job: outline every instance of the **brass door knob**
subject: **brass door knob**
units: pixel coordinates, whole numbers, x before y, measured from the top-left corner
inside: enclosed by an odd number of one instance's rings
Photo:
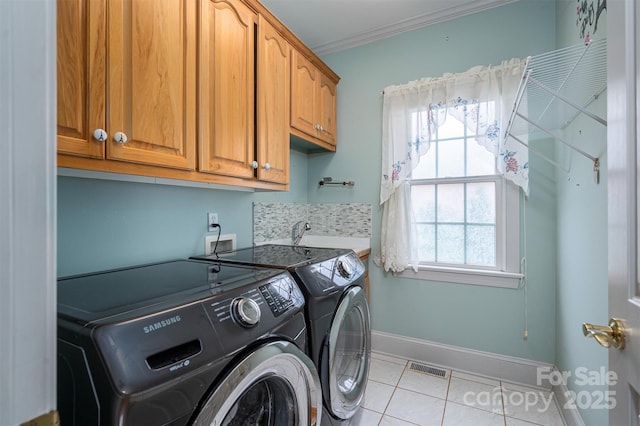
[[[623,323],[620,319],[611,318],[608,326],[602,326],[585,323],[583,325],[583,334],[587,337],[593,337],[602,347],[607,348],[613,347],[620,350],[624,348],[625,344],[624,329]]]

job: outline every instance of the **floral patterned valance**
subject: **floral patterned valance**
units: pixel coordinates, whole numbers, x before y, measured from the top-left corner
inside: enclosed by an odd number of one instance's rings
[[[515,98],[525,64],[524,60],[513,59],[503,62],[500,66],[474,67],[464,73],[446,74],[441,77],[416,80],[403,85],[388,86],[384,90],[382,155],[382,169],[380,203],[384,203],[400,184],[408,179],[412,171],[429,148],[431,137],[438,125],[445,122],[446,114],[466,115],[466,121],[476,135],[476,141],[498,157],[498,169],[507,179],[511,180],[528,193],[528,152],[524,146],[510,139],[505,140],[503,133],[514,105]]]

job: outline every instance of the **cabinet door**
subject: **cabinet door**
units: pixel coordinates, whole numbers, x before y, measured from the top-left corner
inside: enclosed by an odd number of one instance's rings
[[[257,56],[258,60],[257,91],[257,142],[258,180],[287,184],[289,179],[290,142],[289,138],[290,94],[290,47],[287,41],[277,32],[273,26],[259,15]]]
[[[312,136],[316,136],[318,122],[316,116],[316,105],[318,101],[316,87],[318,84],[317,79],[319,74],[313,64],[303,56],[297,52],[293,50],[292,59],[292,72],[291,77],[292,81],[291,104],[291,126]]]
[[[109,54],[108,78],[109,86],[109,141],[107,145],[107,158],[184,169],[194,169],[196,156],[195,76],[196,58],[196,41],[195,37],[196,13],[194,1],[185,0],[157,0],[149,1],[109,0],[108,44]],[[115,143],[116,132],[123,132],[128,139],[126,143]]]
[[[199,75],[199,136],[200,152],[199,171],[252,179],[254,175],[252,163],[255,158],[254,151],[254,120],[255,104],[254,97],[255,27],[257,16],[244,4],[238,0],[200,0]]]
[[[59,153],[70,154],[96,158],[104,158],[106,141],[98,141],[93,138],[93,131],[98,128],[106,129],[105,107],[106,69],[106,9],[104,0],[89,1],[81,0],[57,0],[57,148]]]
[[[337,88],[335,84],[325,76],[321,74],[319,78],[319,123],[321,127],[320,131],[317,133],[319,138],[333,145],[336,145],[336,117],[337,113],[336,108],[337,92]]]

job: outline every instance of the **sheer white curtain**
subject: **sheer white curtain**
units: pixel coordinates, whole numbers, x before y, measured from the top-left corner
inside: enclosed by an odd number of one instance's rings
[[[496,156],[498,169],[506,178],[512,181],[528,193],[528,152],[525,147],[510,138],[505,139],[504,134],[522,76],[525,60],[512,59],[497,66],[479,66],[458,74],[446,74],[441,77],[416,80],[403,85],[388,86],[384,90],[382,148],[382,169],[380,199],[383,210],[379,264],[387,271],[401,272],[410,265],[417,271],[418,253],[414,220],[412,216],[410,186],[408,182],[412,171],[429,148],[431,137],[437,127],[444,122],[448,113],[458,117],[466,116],[468,125],[476,135],[475,140]]]

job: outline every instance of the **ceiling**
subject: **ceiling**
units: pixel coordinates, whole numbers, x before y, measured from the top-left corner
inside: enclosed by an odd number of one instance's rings
[[[262,3],[318,55],[342,50],[361,45],[408,31],[513,2],[518,0],[262,0]]]

